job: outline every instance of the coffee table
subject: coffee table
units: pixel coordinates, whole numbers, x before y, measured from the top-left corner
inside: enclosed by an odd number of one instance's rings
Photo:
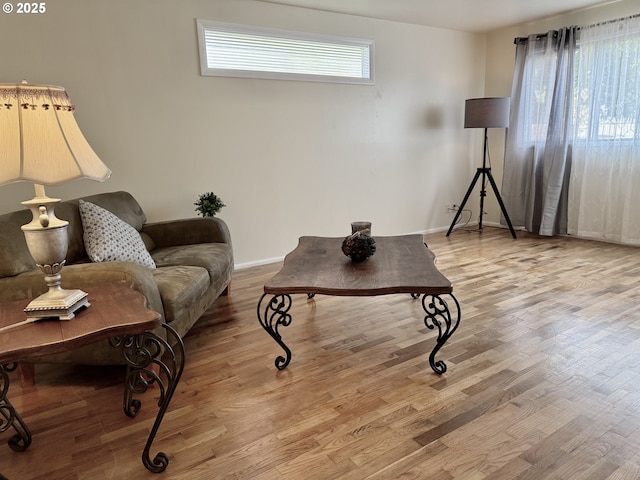
[[[292,294],[306,294],[310,299],[318,294],[340,296],[371,296],[408,293],[415,299],[422,297],[422,306],[425,312],[424,323],[430,329],[436,329],[439,335],[429,358],[430,367],[438,374],[444,374],[448,368],[443,360],[436,361],[435,356],[457,329],[461,318],[459,302],[452,293],[453,288],[450,282],[435,266],[435,255],[427,247],[421,234],[399,236],[376,237],[376,253],[364,262],[353,262],[341,252],[342,238],[332,238],[308,236],[301,237],[297,247],[285,257],[282,269],[264,285],[264,292],[258,303],[257,314],[260,324],[284,351],[286,356],[276,356],[275,367],[280,370],[287,367],[291,360],[291,351],[282,339],[279,328],[291,325]],[[451,311],[445,297],[452,299],[456,307]]]
[[[144,393],[151,384],[159,387],[158,413],[142,454],[142,462],[147,469],[155,473],[163,472],[169,463],[166,453],[160,452],[151,460],[150,455],[151,446],[176,388],[184,367],[184,347],[181,338],[170,326],[162,322],[160,314],[147,308],[145,297],[124,281],[86,289],[90,305],[87,309],[79,310],[73,320],[45,320],[34,323],[23,323],[26,318],[24,310],[30,299],[0,305],[0,347],[0,433],[12,428],[16,432],[8,441],[9,447],[15,451],[24,451],[31,445],[32,437],[26,424],[6,396],[9,390],[9,372],[16,370],[18,361],[25,361],[51,354],[69,351],[102,340],[108,340],[113,347],[121,349],[127,367],[123,405],[124,414],[135,418],[141,407],[141,402],[133,395]],[[173,341],[169,342],[151,331],[161,326]]]

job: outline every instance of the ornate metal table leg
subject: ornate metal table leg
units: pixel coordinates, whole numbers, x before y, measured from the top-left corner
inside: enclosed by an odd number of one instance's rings
[[[17,367],[17,363],[0,365],[0,432],[4,432],[11,428],[18,432],[8,440],[8,444],[11,449],[17,452],[21,452],[25,450],[30,446],[32,439],[30,431],[20,416],[7,397],[7,393],[9,388],[9,381],[8,372],[14,371]]]
[[[175,342],[173,346],[162,338],[151,332],[147,332],[137,335],[118,337],[111,340],[112,346],[121,347],[127,364],[123,405],[124,413],[130,417],[136,417],[141,407],[141,401],[132,397],[136,394],[144,393],[150,385],[156,383],[160,390],[160,396],[158,401],[159,411],[149,436],[142,455],[142,461],[145,467],[152,472],[157,473],[164,471],[169,463],[168,456],[163,452],[159,452],[152,461],[150,455],[150,449],[176,388],[184,368],[184,345],[179,335],[168,324],[163,324],[168,336],[173,338]]]
[[[437,342],[429,357],[430,365],[434,372],[441,374],[445,373],[447,369],[445,362],[441,360],[435,361],[435,355],[453,334],[456,330],[459,324],[461,316],[460,307],[459,303],[453,294],[449,294],[455,303],[456,307],[455,318],[452,320],[452,314],[446,302],[438,295],[425,294],[422,299],[422,305],[426,315],[424,319],[425,325],[430,329],[438,328],[438,337]]]
[[[289,313],[292,303],[291,297],[287,294],[279,295],[274,295],[264,306],[264,310],[262,304],[267,294],[263,294],[258,302],[257,311],[258,320],[266,332],[282,347],[287,357],[277,356],[274,363],[277,369],[282,370],[290,363],[291,357],[291,351],[283,341],[279,332],[279,326],[285,327],[291,324],[292,317]]]

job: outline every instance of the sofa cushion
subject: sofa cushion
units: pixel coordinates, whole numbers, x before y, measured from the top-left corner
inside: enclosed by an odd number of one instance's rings
[[[157,266],[172,266],[185,265],[198,266],[207,270],[212,284],[221,281],[227,283],[232,272],[233,264],[233,255],[232,248],[229,244],[217,243],[204,243],[202,244],[195,244],[161,248],[152,252],[152,256]]]
[[[93,262],[114,261],[128,261],[137,263],[154,269],[156,266],[137,230],[110,212],[92,203],[80,200],[79,205],[80,215],[84,231],[83,236],[86,250],[89,257]]]
[[[163,304],[167,323],[171,323],[175,320],[182,317],[192,304],[196,304],[205,294],[210,284],[208,272],[204,268],[192,266],[173,266],[171,267],[159,267],[153,271],[153,275],[156,281]]]
[[[24,210],[6,214],[0,216],[0,278],[14,276],[35,269],[36,267],[35,263],[29,252],[24,235],[20,227],[30,221],[32,216],[29,210]]]

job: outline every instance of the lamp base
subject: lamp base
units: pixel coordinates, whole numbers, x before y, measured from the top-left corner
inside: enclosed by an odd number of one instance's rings
[[[482,221],[484,198],[486,196],[485,183],[485,177],[488,178],[495,195],[513,238],[516,239],[516,234],[501,197],[490,168],[482,167],[483,168],[478,168],[473,180],[469,187],[461,204],[452,222],[446,235],[448,237],[453,230],[464,208],[466,203],[476,184],[481,175],[482,177],[481,184],[480,201],[479,230],[482,231]]]
[[[80,290],[65,290],[61,288],[61,270],[66,262],[65,258],[68,247],[68,237],[67,232],[68,222],[57,218],[54,211],[55,205],[61,200],[47,197],[43,186],[36,184],[35,189],[36,196],[32,200],[21,202],[32,211],[32,221],[22,227],[28,248],[36,264],[44,274],[44,278],[49,290],[32,301],[24,310],[29,320],[33,321],[46,318],[57,318],[61,320],[71,320],[79,309],[90,305],[87,299],[88,294]]]
[[[71,320],[79,309],[89,307],[88,294],[81,290],[50,289],[50,290],[31,301],[24,310],[29,320],[38,320],[48,318],[57,318],[60,320]]]

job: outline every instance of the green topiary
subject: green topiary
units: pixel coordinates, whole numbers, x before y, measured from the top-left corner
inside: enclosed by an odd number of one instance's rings
[[[201,216],[206,217],[212,217],[216,215],[222,207],[226,206],[223,202],[218,196],[211,192],[207,192],[207,193],[200,195],[197,202],[194,203],[196,210]]]

